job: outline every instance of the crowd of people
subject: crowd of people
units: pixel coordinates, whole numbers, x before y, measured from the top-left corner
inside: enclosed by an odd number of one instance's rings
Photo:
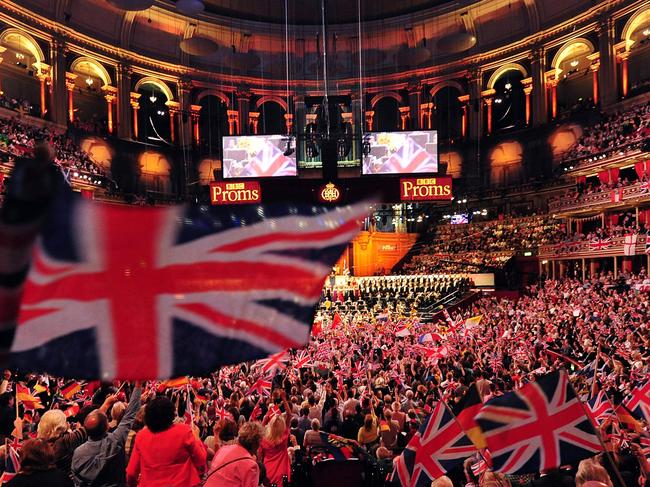
[[[409,310],[364,309],[343,314],[321,310],[321,324],[304,350],[282,352],[263,360],[223,368],[206,377],[151,383],[80,384],[44,375],[6,373],[0,397],[0,433],[6,440],[22,439],[21,471],[8,485],[63,485],[196,486],[206,477],[206,486],[311,485],[310,470],[345,450],[342,458],[359,457],[366,485],[385,485],[394,459],[411,439],[436,400],[457,403],[474,383],[485,400],[519,387],[547,372],[569,366],[575,388],[586,395],[590,375],[583,372],[597,359],[597,379],[612,401],[619,405],[650,373],[648,324],[650,317],[647,295],[634,289],[633,284],[645,275],[615,281],[611,275],[595,275],[584,282],[572,279],[552,280],[534,285],[518,301],[484,296],[456,313],[426,321]],[[630,434],[625,442],[611,444],[613,460],[627,483],[621,484],[614,474],[614,465],[601,455],[593,461],[615,487],[633,487],[648,467],[639,448],[639,435]],[[464,467],[446,473],[454,486],[492,486],[496,476],[503,485],[574,485],[575,467],[562,471],[563,484],[544,483],[545,476],[507,477],[488,472],[479,478],[471,472],[471,458]],[[451,323],[480,315],[480,321],[462,334]],[[23,384],[40,409],[23,396]],[[609,422],[603,429],[604,437],[612,439]],[[571,365],[549,349],[571,358]]]
[[[561,224],[550,216],[531,216],[533,217],[499,219],[490,221],[466,224],[441,224],[433,227],[431,242],[421,246],[409,262],[404,264],[403,271],[409,274],[417,274],[467,272],[474,272],[486,268],[501,268],[518,251],[535,249],[542,245],[553,243],[564,231]]]
[[[328,312],[332,311],[349,312],[372,311],[378,313],[387,309],[423,312],[430,310],[436,303],[454,293],[460,297],[468,290],[471,284],[469,278],[461,276],[443,275],[438,276],[430,275],[418,276],[390,276],[357,278],[351,277],[346,279],[344,285],[329,285],[324,288],[320,309]]]
[[[23,122],[16,117],[12,119],[0,119],[0,162],[8,162],[15,158],[30,155],[37,141],[48,141],[55,151],[54,162],[64,171],[82,172],[98,176],[104,175],[104,170],[92,160],[90,156],[79,147],[65,132],[61,132],[45,127],[40,128]]]
[[[37,115],[37,108],[28,100],[21,97],[16,98],[8,96],[4,94],[0,94],[0,107],[19,112],[32,115]]]
[[[650,134],[650,103],[646,103],[635,106],[628,110],[616,112],[610,115],[602,114],[600,121],[591,126],[586,127],[583,134],[574,146],[564,154],[563,160],[568,161],[601,154],[608,151],[619,151],[633,148],[635,144],[644,141]]]

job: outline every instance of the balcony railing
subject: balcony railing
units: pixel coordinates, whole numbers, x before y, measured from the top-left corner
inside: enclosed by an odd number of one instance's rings
[[[585,258],[608,257],[630,255],[645,255],[647,236],[640,234],[636,237],[636,241],[633,245],[628,238],[627,244],[625,236],[613,237],[609,239],[598,239],[573,242],[566,242],[550,245],[544,245],[539,248],[539,257],[543,259],[568,258]]]
[[[619,206],[626,203],[633,203],[650,201],[650,183],[646,182],[639,182],[628,186],[614,189],[609,189],[593,193],[583,195],[576,199],[564,197],[554,201],[549,202],[549,211],[554,214],[561,213],[587,211],[603,207],[614,206]]]

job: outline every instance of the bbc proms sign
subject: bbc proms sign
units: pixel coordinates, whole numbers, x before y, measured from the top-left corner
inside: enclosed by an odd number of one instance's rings
[[[402,201],[421,201],[448,200],[452,199],[452,177],[437,177],[435,178],[402,178],[400,181],[400,196]]]
[[[210,193],[211,203],[215,205],[244,204],[261,203],[261,189],[258,181],[246,181],[244,182],[212,182],[210,185]]]

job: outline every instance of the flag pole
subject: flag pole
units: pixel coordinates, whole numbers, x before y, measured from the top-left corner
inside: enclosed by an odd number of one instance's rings
[[[607,449],[602,439],[600,432],[600,428],[594,425],[594,431],[597,438],[602,448],[605,455],[612,466],[615,472],[618,482],[620,482],[620,485],[626,485],[617,465],[616,465],[612,456]],[[570,375],[566,369],[562,369],[567,375],[567,382],[572,391],[576,397],[587,419],[591,422],[590,416],[583,402],[574,387],[570,379]]]

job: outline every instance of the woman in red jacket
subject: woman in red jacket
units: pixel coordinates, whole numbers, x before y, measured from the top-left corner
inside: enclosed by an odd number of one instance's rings
[[[265,436],[262,441],[258,452],[260,457],[264,464],[270,485],[274,483],[279,487],[283,485],[283,476],[290,480],[291,467],[288,449],[288,441],[290,430],[290,424],[292,416],[290,406],[287,400],[285,390],[280,390],[280,396],[284,405],[284,418],[282,414],[275,415],[269,412],[265,418],[266,429]]]
[[[132,487],[192,487],[200,485],[200,476],[206,468],[207,453],[205,448],[195,432],[188,426],[184,424],[174,424],[175,410],[173,403],[166,397],[159,397],[146,404],[144,420],[146,427],[137,434],[131,457],[127,469],[127,486]]]

